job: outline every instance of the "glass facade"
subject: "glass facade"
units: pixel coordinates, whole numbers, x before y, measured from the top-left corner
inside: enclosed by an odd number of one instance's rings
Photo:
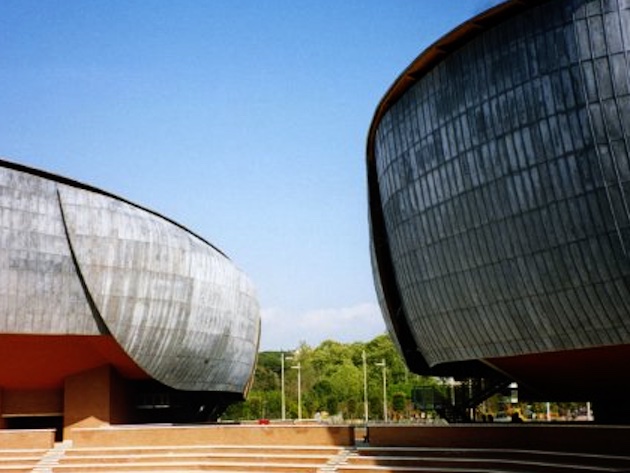
[[[427,72],[384,114],[376,126],[373,160],[391,260],[402,311],[418,349],[430,366],[448,362],[630,343],[630,97],[630,0],[554,0],[526,10],[479,34]],[[386,320],[391,318],[378,272],[379,258],[374,257],[375,279]]]

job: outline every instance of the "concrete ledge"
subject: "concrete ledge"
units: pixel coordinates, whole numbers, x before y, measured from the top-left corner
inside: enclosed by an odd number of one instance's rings
[[[630,450],[630,426],[552,425],[535,425],[486,424],[482,425],[418,426],[369,426],[369,444],[373,447],[411,447],[456,448],[519,449],[617,455],[627,455]]]
[[[47,450],[53,448],[54,445],[55,429],[25,429],[23,430],[0,430],[0,446],[3,450],[14,449],[42,449]]]
[[[72,440],[75,447],[143,446],[216,445],[237,445],[241,446],[264,445],[354,446],[354,428],[350,426],[273,426],[269,425],[259,426],[230,426],[212,425],[210,426],[111,426],[95,428],[74,428],[67,431],[66,439]]]
[[[216,472],[223,471],[230,471],[236,473],[268,473],[272,472],[281,473],[318,473],[324,465],[318,464],[292,464],[229,462],[220,462],[194,461],[192,462],[135,462],[126,466],[118,463],[90,463],[71,465],[58,465],[54,467],[54,472],[79,473],[93,472],[112,473],[116,472],[125,473],[154,473],[161,471],[179,473],[198,471]]]

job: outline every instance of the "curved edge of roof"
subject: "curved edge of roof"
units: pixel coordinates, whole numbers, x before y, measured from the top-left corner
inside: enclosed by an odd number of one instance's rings
[[[229,261],[232,261],[224,252],[204,238],[189,229],[183,225],[155,211],[109,192],[87,184],[62,176],[46,171],[10,161],[0,157],[0,168],[6,168],[22,172],[76,188],[96,193],[117,200],[153,215],[183,230],[209,246],[219,253]]]
[[[385,113],[393,106],[404,93],[444,59],[474,38],[491,28],[521,12],[541,4],[549,2],[551,0],[508,0],[482,12],[456,27],[436,41],[415,58],[412,62],[398,77],[390,87],[377,106],[370,126],[368,138],[368,160],[372,159],[372,151],[376,129]]]

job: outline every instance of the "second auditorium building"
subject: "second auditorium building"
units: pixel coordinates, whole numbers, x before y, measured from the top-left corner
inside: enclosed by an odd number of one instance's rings
[[[623,398],[630,387],[627,371],[630,355],[630,3],[619,0],[525,0],[503,2],[457,27],[420,54],[394,83],[378,105],[369,133],[367,157],[371,235],[374,276],[384,317],[410,368],[418,373],[452,376],[504,376],[515,381],[531,399],[596,401],[601,419],[607,418],[606,407]]]

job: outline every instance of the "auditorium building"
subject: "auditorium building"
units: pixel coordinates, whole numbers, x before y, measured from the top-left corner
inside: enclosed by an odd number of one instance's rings
[[[104,191],[52,174],[0,159],[0,428],[50,427],[63,428],[125,423],[202,421],[215,419],[230,403],[243,399],[252,379],[259,341],[260,327],[259,307],[252,283],[219,249],[174,221]]]
[[[454,29],[421,53],[395,81],[378,105],[367,138],[367,167],[372,260],[375,282],[386,324],[411,369],[417,373],[459,377],[495,378],[518,382],[520,394],[528,399],[546,401],[593,401],[597,421],[630,420],[628,367],[630,363],[630,2],[618,0],[509,0],[483,12]]]

